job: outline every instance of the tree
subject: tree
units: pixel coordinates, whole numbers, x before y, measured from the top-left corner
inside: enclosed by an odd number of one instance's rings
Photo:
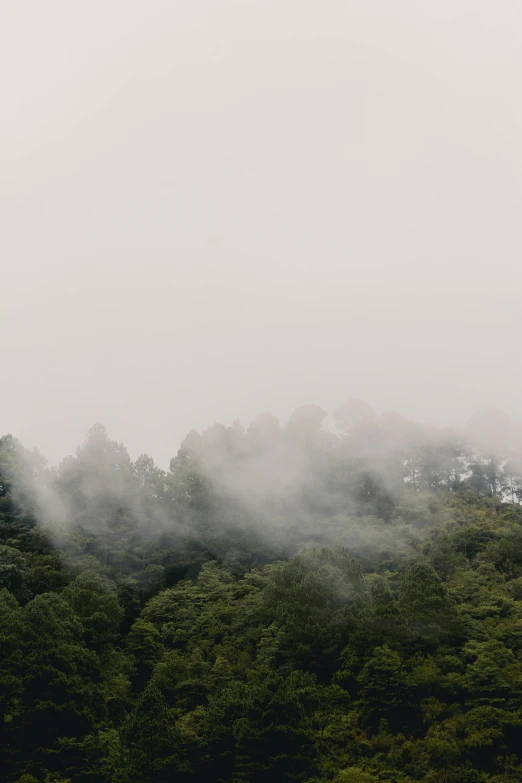
[[[75,738],[89,731],[103,713],[103,698],[99,683],[101,676],[100,664],[95,653],[88,650],[83,641],[83,625],[67,602],[57,595],[49,593],[37,597],[28,604],[23,612],[20,649],[23,657],[23,681],[22,688],[10,726],[11,743],[19,749],[20,755],[13,761],[17,767],[30,766],[31,771],[38,769],[56,771],[60,766],[58,738]],[[78,758],[67,761],[73,768],[80,762]]]
[[[428,642],[437,640],[443,635],[448,633],[451,627],[452,617],[452,605],[443,582],[433,568],[428,563],[418,562],[408,566],[402,574],[399,596],[399,604],[402,614],[406,619],[411,630],[415,633],[425,638]]]
[[[84,631],[84,639],[87,646],[101,655],[117,641],[119,628],[124,613],[119,603],[115,587],[107,580],[94,571],[85,571],[76,577],[74,581],[63,591],[62,596],[69,604],[77,617],[81,619]]]
[[[177,773],[184,770],[183,756],[179,733],[176,729],[174,716],[167,706],[161,693],[157,687],[153,685],[147,687],[138,702],[135,710],[129,718],[123,729],[123,736],[127,758],[124,770],[124,779],[130,783],[169,783]]]
[[[402,669],[400,656],[386,645],[375,649],[372,656],[362,669],[358,677],[358,681],[361,687],[360,697],[362,706],[364,722],[376,728],[382,719],[397,727],[401,726],[403,715],[401,709],[404,705],[406,700],[405,681]]]
[[[157,629],[152,624],[141,619],[137,619],[131,627],[126,642],[126,650],[133,660],[135,669],[133,680],[134,684],[138,691],[142,690],[150,677],[153,669],[163,652],[163,648],[160,635]]]

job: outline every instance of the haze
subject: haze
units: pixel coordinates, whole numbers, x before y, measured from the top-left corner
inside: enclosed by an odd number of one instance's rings
[[[520,220],[522,159],[522,7],[517,0],[442,0],[433,4],[414,0],[194,0],[190,2],[118,0],[4,2],[0,5],[0,68],[3,75],[0,132],[0,227],[2,375],[0,390],[0,433],[10,432],[54,461],[73,451],[91,424],[100,420],[134,457],[145,450],[165,466],[188,430],[240,418],[244,424],[265,409],[284,419],[295,406],[313,401],[331,411],[347,397],[364,397],[376,410],[396,409],[409,416],[441,422],[460,421],[482,406],[497,405],[519,418],[522,378],[519,356],[522,281]]]

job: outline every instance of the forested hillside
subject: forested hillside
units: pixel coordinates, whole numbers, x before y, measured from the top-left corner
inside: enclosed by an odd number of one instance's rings
[[[111,440],[101,425],[93,427],[75,454],[53,469],[9,434],[0,439],[0,595],[1,779],[11,783],[264,783],[269,780],[321,783],[522,781],[522,481],[513,431],[501,417],[477,417],[465,432],[427,430],[392,414],[378,417],[362,403],[352,402],[335,412],[336,432],[324,429],[325,412],[313,405],[297,409],[285,426],[266,413],[248,427],[216,425],[202,434],[191,432],[165,472],[146,455],[132,462],[124,446]]]

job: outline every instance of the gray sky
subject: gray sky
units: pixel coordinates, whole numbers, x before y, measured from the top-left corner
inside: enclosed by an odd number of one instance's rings
[[[315,402],[331,410],[349,396],[363,397],[379,411],[392,408],[416,417],[455,421],[493,403],[519,417],[522,380],[520,356],[522,272],[522,4],[517,0],[204,0],[0,0],[0,235],[1,335],[0,432],[12,431],[28,446],[37,445],[53,462],[74,449],[90,425],[99,420],[136,456],[145,450],[165,465],[187,430],[239,418],[246,424],[258,411],[269,410],[283,418],[298,404]]]

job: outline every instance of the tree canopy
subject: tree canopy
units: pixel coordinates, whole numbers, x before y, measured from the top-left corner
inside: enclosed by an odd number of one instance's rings
[[[522,781],[522,470],[504,418],[490,414],[473,417],[466,432],[427,431],[393,414],[377,417],[366,404],[355,399],[335,411],[339,435],[322,428],[326,413],[316,405],[298,408],[283,427],[271,414],[259,415],[249,427],[216,425],[203,433],[190,432],[165,472],[146,454],[133,461],[124,446],[111,440],[101,424],[92,428],[75,454],[53,468],[10,435],[0,438],[0,739],[1,779],[9,783],[263,783],[267,780],[320,783]]]

